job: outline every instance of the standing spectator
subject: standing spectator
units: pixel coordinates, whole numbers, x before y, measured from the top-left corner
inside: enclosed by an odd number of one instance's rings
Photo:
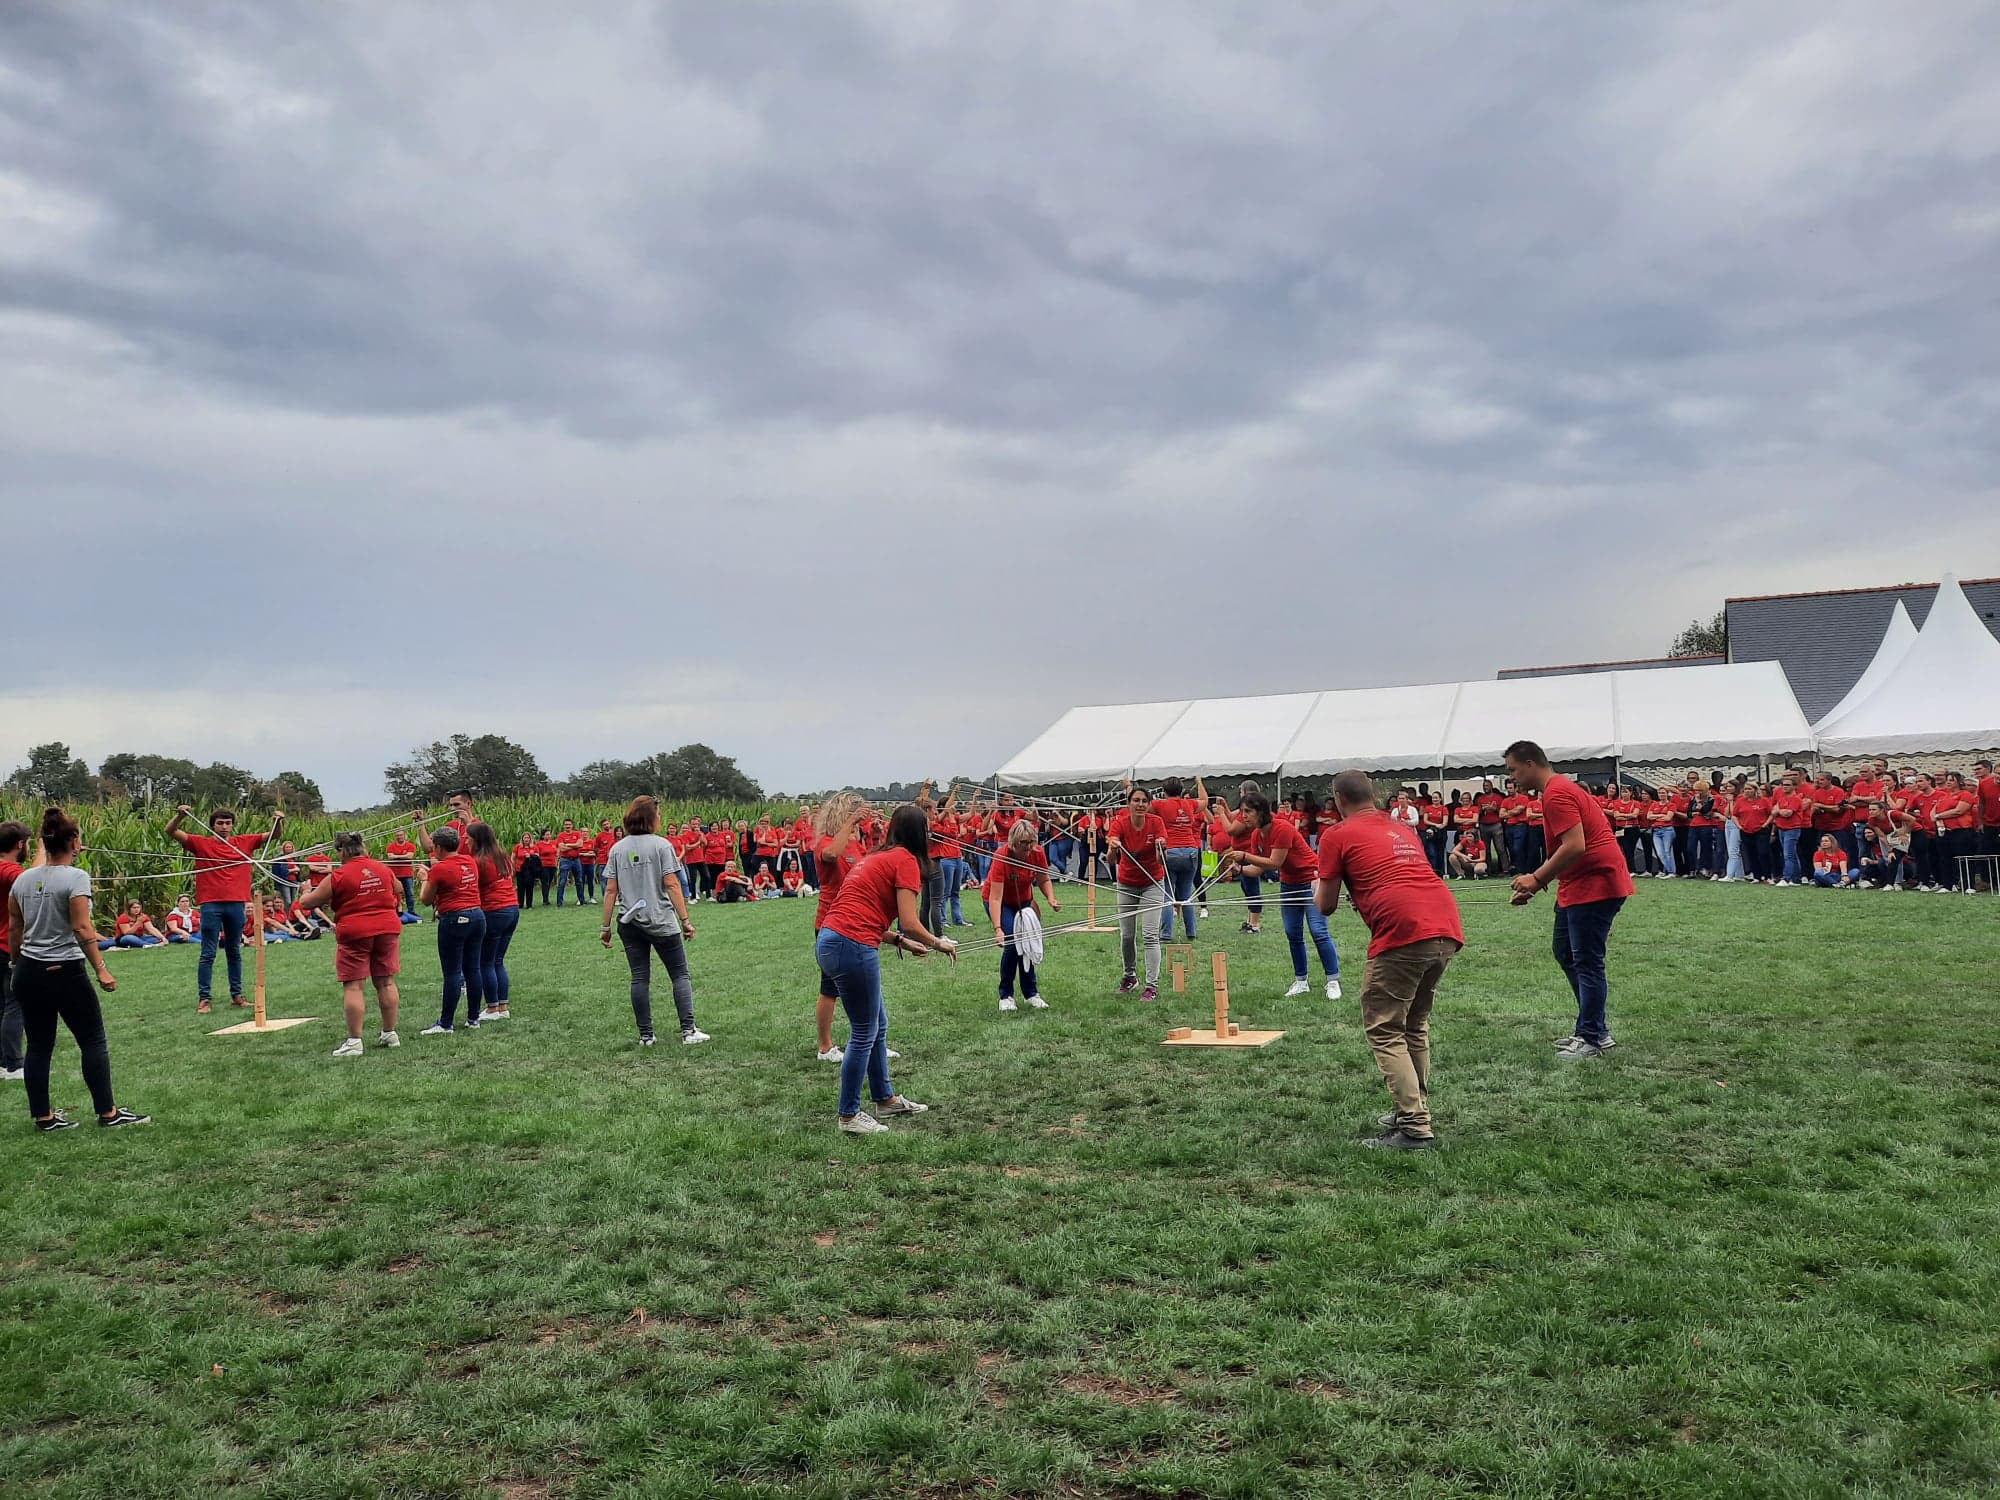
[[[245,928],[247,903],[252,899],[253,866],[250,855],[281,834],[285,814],[279,811],[269,833],[235,835],[236,815],[232,808],[214,808],[208,820],[209,834],[186,834],[179,829],[183,820],[193,815],[190,806],[180,805],[163,831],[196,858],[194,899],[201,909],[201,952],[197,968],[198,1014],[210,1012],[213,969],[218,946],[224,951],[232,1006],[248,1006],[242,992],[241,945]]]
[[[1982,759],[1974,763],[1975,789],[1982,833],[1981,852],[1992,858],[2000,858],[2000,776],[1996,776],[1992,760]]]
[[[1490,777],[1483,778],[1480,790],[1473,797],[1478,833],[1487,850],[1489,864],[1498,872],[1506,870],[1505,832],[1502,817],[1505,796]]]
[[[554,889],[559,870],[559,851],[552,829],[545,827],[539,830],[534,843],[535,854],[539,864],[537,875],[541,902],[544,908],[551,904],[551,894]]]
[[[1524,790],[1516,785],[1510,785],[1500,804],[1500,823],[1498,831],[1507,848],[1507,867],[1517,869],[1532,868],[1528,855],[1526,813],[1529,799]]]
[[[1744,856],[1740,820],[1737,815],[1736,804],[1745,787],[1745,778],[1739,776],[1732,782],[1727,782],[1716,792],[1723,819],[1724,854],[1725,867],[1722,878],[1726,883],[1747,880],[1747,864]]]
[[[1732,823],[1738,828],[1745,880],[1769,884],[1773,878],[1769,855],[1771,846],[1768,832],[1771,803],[1762,786],[1748,781],[1732,801]]]
[[[434,909],[442,984],[440,1019],[420,1034],[426,1036],[452,1035],[462,991],[467,1005],[466,1028],[480,1029],[484,987],[480,958],[485,928],[478,866],[462,851],[459,831],[446,825],[427,837],[433,857],[420,897]]]
[[[415,912],[417,906],[414,861],[418,848],[406,828],[398,828],[384,847],[384,864],[397,884],[400,894],[399,911]]]
[[[1614,830],[1627,860],[1629,871],[1636,876],[1644,873],[1648,866],[1649,847],[1643,825],[1643,804],[1640,793],[1627,785],[1614,788],[1615,794],[1610,805]]]
[[[149,1124],[151,1118],[116,1106],[113,1094],[109,1052],[101,1008],[85,970],[88,963],[102,991],[115,992],[116,983],[99,951],[91,911],[92,877],[74,864],[79,841],[77,824],[57,806],[45,810],[40,830],[42,863],[16,877],[8,893],[8,952],[14,956],[12,978],[25,1036],[23,1074],[31,1116],[38,1131],[49,1132],[73,1128],[79,1123],[51,1106],[49,1078],[59,1019],[70,1032],[81,1054],[82,1070],[101,1127],[111,1128]]]
[[[1441,876],[1445,873],[1445,860],[1448,849],[1450,811],[1445,803],[1426,789],[1420,794],[1422,799],[1420,806],[1424,845],[1434,871]]]
[[[524,833],[511,848],[510,854],[513,866],[516,904],[521,909],[531,909],[539,871],[539,863],[530,834]]]
[[[303,863],[296,859],[293,841],[286,840],[282,843],[279,857],[270,864],[270,872],[273,884],[282,903],[289,907],[297,898],[304,879]]]
[[[336,919],[335,978],[341,984],[346,1037],[332,1055],[344,1058],[364,1055],[362,1032],[366,1014],[365,984],[373,984],[380,1017],[378,1047],[399,1048],[397,1024],[400,995],[396,980],[400,967],[400,904],[397,878],[388,864],[368,856],[362,835],[354,831],[336,834],[333,849],[339,862],[327,877],[296,903],[302,913],[330,907]]]
[[[558,861],[558,875],[556,893],[556,904],[560,909],[565,903],[567,894],[573,889],[579,906],[586,903],[584,881],[581,864],[582,852],[590,842],[590,835],[578,829],[574,819],[565,819],[555,839]]]
[[[9,923],[0,916],[0,1081],[21,1081],[25,1078],[24,1024],[12,983],[13,953]],[[0,821],[0,914],[6,911],[9,891],[24,871],[20,861],[26,851],[30,830],[27,825],[15,820]]]
[[[1773,796],[1771,805],[1772,821],[1778,832],[1782,861],[1778,885],[1795,886],[1804,883],[1805,875],[1801,859],[1800,843],[1812,820],[1812,802],[1805,794],[1797,768],[1790,768],[1785,774],[1782,784]]]
[[[1554,773],[1540,745],[1524,740],[1507,747],[1506,760],[1514,778],[1542,796],[1551,851],[1538,870],[1518,873],[1513,882],[1514,904],[1524,904],[1553,882],[1558,887],[1553,950],[1576,998],[1577,1018],[1572,1035],[1558,1042],[1558,1056],[1569,1061],[1594,1058],[1616,1045],[1609,1026],[1608,941],[1615,919],[1635,887],[1603,815],[1569,778]]]
[[[1672,878],[1676,873],[1676,800],[1670,792],[1659,792],[1645,810],[1645,817],[1653,844],[1656,878]]]
[[[1936,834],[1933,844],[1936,875],[1933,882],[1943,889],[1973,891],[1969,866],[1960,864],[1961,860],[1978,852],[1978,798],[1960,771],[1946,773],[1932,800],[1931,808]]]
[[[1366,1146],[1399,1150],[1428,1149],[1435,1141],[1427,1091],[1430,1079],[1429,1019],[1438,987],[1451,960],[1464,945],[1458,905],[1426,859],[1417,833],[1407,824],[1383,817],[1367,774],[1349,770],[1335,776],[1331,798],[1340,818],[1322,831],[1316,859],[1315,908],[1323,920],[1335,910],[1343,884],[1371,935],[1360,1001],[1365,1034],[1392,1101],[1392,1110],[1378,1121],[1386,1133],[1367,1139]]]
[[[586,883],[587,889],[594,901],[602,877],[608,851],[622,837],[609,818],[602,818],[597,832],[587,852]]]
[[[1689,866],[1687,872],[1696,878],[1713,879],[1721,872],[1718,866],[1716,838],[1723,819],[1712,788],[1697,781],[1690,784],[1687,823]]]
[[[696,935],[686,902],[681,860],[671,844],[658,834],[659,808],[655,798],[643,794],[629,803],[622,819],[624,835],[611,847],[605,869],[601,942],[609,948],[615,925],[630,972],[630,1000],[642,1047],[654,1045],[650,982],[651,962],[657,956],[670,979],[683,1045],[697,1045],[712,1039],[696,1026],[686,945]]]
[[[1830,832],[1835,834],[1837,843],[1841,842],[1842,812],[1847,800],[1846,791],[1830,773],[1821,770],[1802,791],[1811,809],[1810,827],[1812,840],[1808,847],[1816,851],[1820,835]]]

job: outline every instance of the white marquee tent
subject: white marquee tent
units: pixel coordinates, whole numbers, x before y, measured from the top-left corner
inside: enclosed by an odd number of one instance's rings
[[[1944,575],[1924,626],[1870,693],[1855,702],[1845,702],[1816,728],[1821,753],[1828,756],[1954,752],[2000,748],[2000,645],[1974,610],[1954,576]]]
[[[1312,775],[1352,767],[1372,772],[1435,771],[1498,766],[1505,746],[1517,738],[1537,739],[1557,763],[1618,758],[1636,763],[1731,759],[1810,752],[1814,739],[1779,663],[1761,663],[1366,689],[1072,709],[998,772],[1002,784],[1027,785],[1195,773]]]
[[[1900,598],[1896,603],[1884,636],[1868,667],[1844,697],[1814,725],[1815,732],[1839,718],[1861,703],[1886,682],[1916,639],[1918,632]]]

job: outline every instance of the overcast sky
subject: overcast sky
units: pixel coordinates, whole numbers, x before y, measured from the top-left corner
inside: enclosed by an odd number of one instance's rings
[[[16,600],[0,694],[0,774],[41,739],[308,771],[338,806],[379,801],[381,767],[421,740],[492,729],[526,742],[550,772],[705,739],[775,789],[991,769],[1071,704],[1479,677],[1510,665],[1649,655],[1728,594],[2000,573],[2000,10],[1989,3],[1616,4],[946,3],[106,3],[12,0],[0,7],[0,499]]]

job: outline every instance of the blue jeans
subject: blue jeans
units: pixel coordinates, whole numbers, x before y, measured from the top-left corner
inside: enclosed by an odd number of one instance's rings
[[[1260,916],[1263,910],[1261,898],[1262,882],[1260,875],[1245,875],[1240,878],[1240,886],[1247,900],[1247,913],[1252,916]]]
[[[1054,839],[1047,848],[1053,875],[1057,878],[1066,878],[1075,846],[1073,838],[1065,836]]]
[[[1675,830],[1670,826],[1654,828],[1651,832],[1658,866],[1668,877],[1677,874],[1675,858]]]
[[[1540,862],[1530,860],[1529,845],[1530,830],[1526,824],[1507,825],[1507,833],[1512,868],[1517,872],[1532,871]]]
[[[1165,867],[1168,896],[1162,919],[1161,941],[1173,941],[1175,911],[1179,911],[1187,942],[1196,940],[1196,910],[1194,899],[1199,880],[1201,853],[1199,849],[1184,849],[1170,848],[1165,853]]]
[[[482,980],[482,1000],[487,1007],[504,1007],[508,1003],[509,977],[505,964],[505,957],[519,922],[520,907],[515,906],[484,912],[485,928],[480,945],[478,962]]]
[[[1782,851],[1782,879],[1789,882],[1797,882],[1804,878],[1799,856],[1799,847],[1802,833],[1806,830],[1798,829],[1780,829],[1779,834]]]
[[[440,913],[436,916],[437,942],[443,981],[443,997],[439,1023],[448,1028],[453,1025],[462,987],[466,998],[468,1021],[477,1021],[481,1013],[484,985],[480,961],[486,924],[483,911],[473,909]]]
[[[1022,963],[1014,945],[1010,943],[1001,949],[1000,998],[1010,998],[1014,995],[1015,982],[1018,975],[1024,997],[1035,997],[1039,993],[1035,968]],[[1021,908],[1003,903],[1001,907],[1001,925],[1003,934],[1010,938],[1014,935],[1016,915]]]
[[[1607,952],[1609,934],[1625,899],[1621,897],[1557,907],[1555,919],[1553,953],[1571,986],[1578,1006],[1575,1034],[1597,1044],[1609,1036]]]
[[[1862,853],[1859,837],[1856,830],[1853,826],[1836,831],[1836,840],[1848,857],[1850,870],[1858,869],[1862,858]]]
[[[852,1116],[860,1110],[862,1084],[865,1075],[871,1096],[880,1104],[896,1096],[888,1070],[886,1034],[887,1018],[881,991],[879,950],[828,928],[821,930],[816,941],[816,957],[822,974],[831,979],[850,1023],[850,1038],[842,1061],[837,1109],[842,1118]]]
[[[403,905],[401,909],[414,912],[417,905],[415,880],[413,875],[397,876],[398,883],[402,891]]]
[[[228,983],[232,999],[242,996],[241,944],[245,928],[246,904],[240,901],[203,902],[200,908],[201,951],[197,970],[197,987],[199,999],[210,999],[214,962],[218,943],[223,947],[226,957]]]
[[[1732,818],[1726,822],[1724,830],[1726,866],[1724,874],[1731,880],[1743,880],[1747,878],[1747,867],[1743,850],[1743,838],[1738,823]]]
[[[965,925],[962,910],[962,888],[968,876],[968,867],[964,859],[955,856],[940,859],[939,866],[943,882],[943,895],[940,904],[940,921],[945,920],[944,914],[948,910],[950,922],[955,925]]]
[[[158,945],[162,940],[155,937],[138,934],[127,934],[123,936],[101,939],[98,944],[99,951],[107,951],[114,948],[140,948]]]
[[[573,882],[579,904],[584,904],[587,900],[584,890],[582,870],[579,861],[573,857],[561,857],[558,863],[558,876],[556,892],[556,906],[564,906],[566,891]]]
[[[1309,967],[1305,939],[1309,931],[1324,971],[1329,978],[1338,978],[1339,962],[1336,948],[1330,936],[1326,917],[1320,913],[1314,900],[1312,882],[1284,883],[1279,884],[1281,917],[1291,955],[1295,977],[1301,979],[1307,977]]]

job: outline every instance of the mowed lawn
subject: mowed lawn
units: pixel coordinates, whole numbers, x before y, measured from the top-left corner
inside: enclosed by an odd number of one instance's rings
[[[193,1011],[191,951],[114,955],[121,991],[108,1000],[119,1100],[157,1116],[151,1130],[33,1135],[15,1083],[0,1147],[0,1490],[26,1496],[1109,1495],[1979,1495],[2000,1483],[2000,900],[1642,883],[1614,938],[1616,1052],[1599,1063],[1558,1064],[1549,1045],[1573,1014],[1548,950],[1550,905],[1508,909],[1497,882],[1462,887],[1471,944],[1451,971],[1436,1019],[1439,1152],[1413,1157],[1357,1149],[1386,1102],[1355,1019],[1365,937],[1350,914],[1335,918],[1350,998],[1287,1001],[1283,936],[1238,936],[1238,909],[1217,906],[1203,943],[1230,953],[1238,1018],[1290,1032],[1263,1052],[1163,1049],[1165,1027],[1208,1014],[1206,984],[1150,1008],[1116,995],[1116,937],[1052,938],[1045,1013],[996,1014],[994,957],[885,963],[899,1084],[934,1111],[870,1139],[833,1132],[835,1069],[812,1058],[809,905],[700,908],[693,969],[708,1046],[636,1048],[623,964],[576,909],[528,913],[513,953],[515,1019],[448,1039],[419,1039],[437,999],[431,928],[407,930],[403,1048],[340,1062],[330,942],[272,951],[273,1014],[321,1018],[279,1035],[222,1039]],[[72,1046],[58,1049],[56,1102],[88,1112]]]

